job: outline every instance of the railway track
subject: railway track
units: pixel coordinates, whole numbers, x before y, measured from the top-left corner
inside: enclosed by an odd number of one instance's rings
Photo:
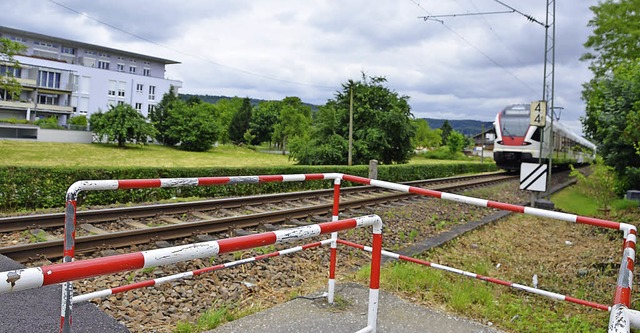
[[[161,204],[83,211],[77,213],[77,224],[89,235],[76,237],[76,253],[87,253],[106,248],[117,248],[153,242],[161,240],[172,240],[202,235],[226,233],[227,235],[248,232],[244,229],[255,228],[269,229],[284,226],[309,224],[330,220],[333,190],[310,191],[165,204]],[[392,204],[404,204],[413,200],[423,198],[412,194],[389,191],[369,186],[357,186],[341,188],[340,208],[342,216],[363,215],[353,211],[368,206]],[[403,184],[441,191],[450,192],[473,187],[485,186],[511,180],[517,179],[517,176],[503,173],[490,173],[477,175],[408,182]],[[21,244],[0,248],[0,253],[19,262],[27,262],[36,258],[56,259],[62,256],[63,242],[61,238],[40,242]],[[44,230],[48,229],[57,230],[59,235],[64,223],[64,213],[0,218],[0,233],[18,233],[32,229]],[[129,230],[107,231],[100,225],[114,223],[128,226]]]

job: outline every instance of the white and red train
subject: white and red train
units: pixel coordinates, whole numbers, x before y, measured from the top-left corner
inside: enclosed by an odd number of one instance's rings
[[[522,162],[535,163],[548,163],[548,158],[552,149],[552,160],[553,166],[567,166],[571,164],[576,165],[591,162],[595,157],[595,145],[567,128],[557,121],[553,122],[553,130],[550,125],[551,118],[547,116],[547,126],[543,127],[530,126],[530,106],[526,104],[516,104],[508,106],[498,113],[494,123],[496,134],[493,153],[494,159],[499,168],[512,171],[519,170]],[[551,146],[551,131],[553,131],[553,150]],[[539,146],[542,137],[542,152]]]

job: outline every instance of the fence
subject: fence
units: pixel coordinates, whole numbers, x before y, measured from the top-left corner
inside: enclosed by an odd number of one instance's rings
[[[70,267],[79,262],[71,262],[75,254],[75,234],[77,197],[81,191],[92,191],[189,186],[204,186],[252,183],[325,180],[334,180],[334,196],[332,214],[332,222],[338,222],[339,202],[341,181],[345,181],[447,200],[478,206],[503,210],[623,231],[623,253],[612,306],[607,306],[537,289],[452,268],[398,255],[385,251],[386,255],[398,259],[411,261],[420,264],[511,287],[549,297],[611,311],[609,326],[609,333],[629,332],[630,328],[640,328],[640,312],[629,309],[630,305],[637,232],[636,227],[629,224],[563,213],[470,197],[338,173],[317,174],[267,175],[262,176],[147,179],[79,181],[73,184],[67,192],[66,201],[63,264],[36,268],[48,273],[39,278],[37,274],[22,275],[22,271],[6,272],[0,273],[0,293],[19,290],[17,282],[33,285],[39,283],[40,279],[50,279],[49,272],[56,266]],[[68,332],[71,326],[71,311],[74,298],[71,280],[86,277],[62,268],[63,278],[58,278],[55,283],[63,282],[61,324],[61,331]],[[337,229],[331,232],[331,239],[327,243],[331,244],[329,277],[327,298],[329,302],[333,302],[335,283],[336,249],[338,242],[376,252],[376,234],[372,249],[337,239]],[[122,269],[134,269],[144,263],[144,255],[134,254],[121,255],[127,260],[128,266]],[[374,307],[377,313],[377,292],[379,285],[374,285],[373,263],[370,290],[375,290],[376,297],[374,301],[370,292],[369,311]],[[375,323],[369,318],[369,325],[361,332],[375,332]],[[242,240],[242,247],[254,243],[251,235]],[[99,257],[97,261],[109,259]],[[193,271],[185,275],[200,273]],[[149,284],[158,282],[143,282]],[[225,243],[231,239],[221,241]]]

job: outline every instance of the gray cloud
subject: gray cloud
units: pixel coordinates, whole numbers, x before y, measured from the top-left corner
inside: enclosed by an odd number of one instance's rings
[[[307,102],[324,104],[347,79],[359,79],[362,71],[374,76],[386,76],[390,87],[400,94],[409,96],[415,117],[492,120],[497,112],[507,104],[541,99],[542,89],[544,44],[544,28],[517,14],[508,14],[446,18],[442,22],[420,20],[418,16],[505,10],[500,4],[490,0],[421,1],[371,0],[343,1],[283,0],[259,1],[203,0],[179,2],[164,0],[110,1],[54,0],[68,7],[128,32],[124,33],[57,5],[52,1],[22,0],[5,0],[5,9],[0,14],[2,25],[177,60],[183,64],[168,66],[167,76],[185,81],[182,92],[218,95],[234,95],[268,99],[280,99],[286,96],[298,96]],[[598,0],[557,2],[556,104],[564,106],[563,119],[577,130],[584,106],[580,98],[581,84],[591,77],[586,64],[577,60],[585,51],[582,45],[591,31],[585,26],[592,16],[589,6],[596,5]],[[510,1],[511,5],[539,20],[545,17],[545,3]]]

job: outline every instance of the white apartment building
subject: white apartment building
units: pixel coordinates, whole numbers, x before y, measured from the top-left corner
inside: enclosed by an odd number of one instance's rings
[[[0,75],[12,74],[22,85],[22,92],[19,98],[13,99],[0,89],[0,118],[26,119],[33,121],[39,118],[55,116],[58,120],[58,124],[65,125],[69,117],[77,115],[90,115],[99,111],[106,112],[110,105],[128,103],[146,117],[149,111],[154,108],[171,86],[175,87],[176,93],[182,86],[182,82],[165,78],[165,66],[179,62],[131,52],[0,26],[0,37],[23,43],[28,48],[24,54],[14,57],[21,63],[21,68],[14,68],[0,63]]]

